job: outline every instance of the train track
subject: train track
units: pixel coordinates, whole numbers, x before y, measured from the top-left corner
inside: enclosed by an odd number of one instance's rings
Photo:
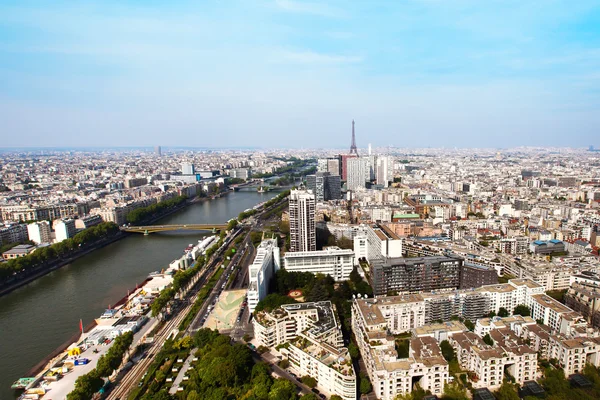
[[[133,388],[137,387],[137,385],[162,348],[165,342],[174,330],[177,330],[181,323],[190,312],[198,296],[199,290],[195,287],[205,284],[208,279],[216,272],[220,257],[241,231],[238,231],[230,238],[226,242],[219,252],[215,253],[189,292],[192,295],[188,304],[174,317],[165,324],[154,337],[154,340],[147,352],[147,356],[142,360],[134,365],[122,378],[106,398],[108,400],[125,400]],[[197,318],[201,313],[200,311],[186,331],[186,335],[190,333],[190,329]],[[201,309],[205,309],[206,303]]]

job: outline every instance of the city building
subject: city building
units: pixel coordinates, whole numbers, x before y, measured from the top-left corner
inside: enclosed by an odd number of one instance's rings
[[[289,212],[290,234],[290,251],[294,252],[301,251],[316,251],[316,245],[315,208],[315,195],[310,191],[296,190],[292,190],[289,197]]]
[[[352,306],[352,328],[375,394],[378,399],[390,400],[413,391],[416,385],[436,395],[441,395],[449,377],[448,363],[442,355],[437,340],[428,335],[410,338],[409,353],[408,358],[400,358],[396,349],[394,334],[424,325],[424,309],[422,305],[422,298],[418,295],[407,295],[404,302],[388,302],[388,298],[376,299],[354,299]],[[394,311],[390,311],[390,307],[394,307]]]
[[[28,235],[29,239],[37,244],[46,243],[51,243],[52,241],[50,224],[46,221],[38,221],[40,222],[35,222],[27,225]]]
[[[386,258],[371,265],[371,281],[375,295],[384,295],[391,292],[402,293],[410,293],[448,289],[457,289],[460,284],[460,271],[463,263],[461,259],[443,256],[434,256],[432,257],[404,258]]]
[[[321,273],[319,274],[329,275],[337,281],[348,280],[355,264],[354,255],[353,250],[330,246],[321,251],[295,252],[289,252],[284,255],[284,268],[291,272],[309,272],[314,274]]]
[[[260,345],[272,348],[277,346],[281,354],[289,360],[291,370],[298,376],[311,376],[316,380],[318,390],[330,396],[335,394],[346,400],[356,400],[357,378],[348,351],[344,346],[340,325],[331,301],[318,302],[284,305],[270,312],[263,311],[256,313],[253,323],[256,341]]]
[[[247,294],[248,309],[253,313],[257,304],[267,296],[270,281],[280,267],[280,255],[279,248],[277,244],[277,239],[266,239],[261,242],[256,251],[256,255],[254,261],[249,267],[249,284]]]
[[[97,225],[103,222],[102,217],[99,215],[89,215],[76,219],[75,220],[75,227],[78,229],[86,229]]]
[[[8,260],[23,257],[33,252],[36,248],[35,246],[27,244],[22,244],[14,247],[13,248],[2,253],[2,257],[6,260]]]
[[[181,170],[182,175],[194,175],[195,173],[195,168],[194,164],[190,163],[182,163]]]
[[[341,179],[339,175],[333,175],[328,172],[318,172],[315,174],[306,176],[307,188],[315,194],[315,200],[318,202],[333,200],[339,200],[341,197]]]
[[[477,265],[466,261],[461,265],[460,274],[460,282],[459,289],[476,288],[487,285],[492,285],[498,283],[498,274],[496,269],[485,265]]]
[[[600,329],[600,287],[582,283],[572,283],[564,298],[566,305],[575,311],[580,313],[592,327]]]
[[[347,189],[353,191],[360,189],[364,189],[366,185],[367,178],[369,174],[369,170],[365,161],[365,158],[354,157],[346,159],[347,165]]]
[[[535,254],[542,254],[547,255],[545,254],[561,253],[565,252],[565,246],[563,242],[559,240],[553,239],[548,241],[536,240],[530,244],[530,251]]]
[[[56,242],[60,242],[66,239],[70,238],[74,236],[76,232],[75,221],[72,219],[65,219],[57,222],[54,227],[55,230]]]
[[[355,235],[354,246],[356,252],[362,254],[366,254],[366,259],[371,263],[389,258],[397,258],[402,257],[403,247],[402,239],[393,231],[383,224],[376,224],[367,226],[364,234]]]
[[[9,224],[11,225],[0,226],[0,245],[15,243],[20,243],[25,242],[28,238],[28,230],[27,225],[23,224]]]

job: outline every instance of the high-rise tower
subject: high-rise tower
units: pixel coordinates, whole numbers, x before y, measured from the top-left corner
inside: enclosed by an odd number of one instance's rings
[[[306,251],[316,251],[316,246],[315,208],[315,195],[310,191],[292,190],[289,197],[290,249],[291,252]]]
[[[355,122],[356,121],[352,120],[352,138],[350,150],[350,154],[353,154],[358,156],[357,148],[355,140]]]

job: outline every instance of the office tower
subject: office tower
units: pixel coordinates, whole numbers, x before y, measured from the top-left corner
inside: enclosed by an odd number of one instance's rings
[[[328,170],[328,159],[318,159],[317,162],[317,171],[322,172],[327,172]]]
[[[377,163],[376,174],[377,185],[381,185],[384,187],[388,187],[389,175],[389,161],[388,157],[381,157],[377,159]]]
[[[37,244],[46,243],[51,243],[51,231],[50,224],[46,221],[41,221],[32,223],[27,226],[29,240],[33,241]]]
[[[340,155],[341,173],[341,178],[344,182],[348,180],[348,160],[353,158],[357,158],[358,156],[356,155],[351,154],[347,155]]]
[[[371,156],[372,154],[371,142],[370,144],[369,142],[368,147],[368,155]]]
[[[191,163],[183,163],[182,166],[182,174],[185,175],[193,175],[195,171],[194,170],[194,165]]]
[[[366,159],[356,157],[352,158],[347,158],[347,190],[356,190],[361,188],[365,188],[366,176],[368,175],[368,171]]]
[[[328,172],[317,172],[315,175],[306,175],[307,188],[313,192],[315,196],[315,200],[318,202],[341,199],[341,180],[339,175],[333,175]]]
[[[328,158],[327,161],[327,171],[333,175],[341,175],[340,160],[339,156],[334,158]]]
[[[316,245],[315,210],[315,195],[309,190],[292,190],[289,199],[290,238],[290,251],[294,252],[299,251],[316,251]]]
[[[350,154],[355,154],[353,155],[358,156],[357,148],[355,138],[355,122],[356,121],[352,120],[352,138],[350,150]]]
[[[159,156],[163,155],[162,154],[161,146],[156,146],[155,149],[155,153]]]

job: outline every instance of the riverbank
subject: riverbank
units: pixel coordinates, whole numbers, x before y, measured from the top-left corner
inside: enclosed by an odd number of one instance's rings
[[[1,297],[42,277],[58,269],[67,265],[80,258],[106,246],[124,238],[130,234],[126,232],[120,231],[111,237],[103,239],[91,245],[86,249],[72,254],[65,258],[53,262],[49,265],[42,266],[36,271],[21,280],[0,288],[0,297]],[[207,200],[212,200],[216,197],[200,197],[198,196],[164,212],[159,215],[153,216],[143,222],[146,224],[150,224],[176,213],[193,204]]]
[[[183,231],[175,233],[149,235],[129,234],[124,238],[91,253],[30,283],[26,286],[0,298],[0,343],[3,343],[0,364],[0,399],[16,399],[16,394],[10,389],[10,385],[78,331],[80,318],[85,324],[99,316],[108,305],[112,306],[152,272],[165,267],[190,244],[205,236],[206,232]],[[158,221],[153,225],[198,224],[218,224],[238,216],[240,212],[273,198],[274,193],[240,192],[230,192],[214,201],[200,201]]]
[[[41,267],[39,271],[34,272],[26,277],[20,280],[0,289],[0,297],[1,297],[46,275],[64,266],[69,264],[77,259],[117,241],[128,235],[129,234],[120,231],[111,237],[103,239],[84,250],[76,253],[66,258],[55,261],[49,266],[48,265]]]

